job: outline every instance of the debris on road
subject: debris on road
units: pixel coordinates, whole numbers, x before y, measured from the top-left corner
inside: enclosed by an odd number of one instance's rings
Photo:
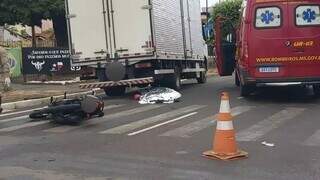
[[[274,147],[276,145],[273,143],[269,143],[265,141],[260,144],[270,147]]]
[[[141,94],[141,96],[139,102],[141,104],[148,104],[165,103],[167,104],[177,102],[182,96],[180,93],[172,89],[163,87],[157,87],[155,88],[145,89]]]

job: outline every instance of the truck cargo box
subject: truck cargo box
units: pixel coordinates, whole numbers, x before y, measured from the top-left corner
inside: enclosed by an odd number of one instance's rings
[[[206,55],[206,47],[202,35],[200,13],[200,0],[101,0],[67,0],[66,2],[69,32],[69,45],[72,50],[72,65],[95,65],[98,63],[105,63],[107,59],[111,60],[116,59],[127,59],[131,63],[141,60],[153,58],[178,60],[194,59],[203,60]]]

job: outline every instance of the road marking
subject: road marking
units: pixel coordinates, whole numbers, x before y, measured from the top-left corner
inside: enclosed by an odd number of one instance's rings
[[[302,113],[305,109],[303,108],[286,108],[286,109],[279,112],[250,127],[244,130],[240,131],[237,135],[237,140],[240,141],[253,141],[257,140],[266,134],[274,129],[278,128],[282,125],[288,120],[292,119]]]
[[[85,124],[78,126],[60,126],[53,128],[49,128],[51,129],[44,130],[44,132],[59,133],[63,133],[77,129],[78,129],[101,123],[106,121],[118,118],[132,115],[155,109],[162,107],[161,105],[148,105],[150,106],[145,106],[132,109],[112,114],[106,114],[105,117],[101,118],[98,118],[87,121],[87,124]]]
[[[207,106],[199,105],[193,105],[191,106],[190,106],[178,109],[165,113],[152,117],[145,119],[133,122],[129,124],[127,124],[110,129],[104,131],[98,132],[101,134],[121,134],[126,133],[128,132],[144,126],[150,124],[165,120],[169,118],[173,118],[180,115],[195,111],[202,108],[206,107]]]
[[[168,131],[163,134],[159,135],[161,136],[165,136],[170,137],[168,136],[175,137],[188,138],[192,136],[194,134],[208,127],[213,125],[216,121],[216,118],[218,114],[215,114],[217,115],[206,117],[208,118],[202,119],[203,120],[193,122],[181,127]],[[252,106],[239,106],[231,109],[231,113],[233,116],[237,116],[246,112],[255,107]]]
[[[303,143],[303,145],[312,146],[320,146],[320,130],[317,131]]]
[[[29,115],[24,115],[26,116],[22,116],[8,119],[0,120],[0,123],[4,123],[14,121],[25,119],[29,119]]]
[[[108,110],[117,108],[122,107],[125,105],[119,104],[115,105],[106,105],[104,108],[104,110]]]
[[[198,113],[197,112],[193,112],[193,113],[188,114],[174,119],[169,121],[164,122],[150,127],[128,134],[128,136],[132,136],[143,133],[147,131],[149,131],[156,128],[169,124],[175,122],[179,121],[186,118],[194,115]]]
[[[15,131],[21,129],[32,127],[33,127],[49,123],[51,121],[41,121],[39,122],[32,122],[20,125],[8,127],[9,128],[4,128],[0,129],[0,132],[10,132]]]
[[[33,111],[43,109],[41,108],[35,108],[37,109],[33,109],[22,111],[13,112],[11,113],[1,114],[0,117],[4,117],[14,115],[25,113]]]
[[[1,120],[0,119],[0,123],[4,123],[8,122],[21,120],[25,119],[29,119],[30,121],[29,116],[30,115],[25,115],[23,116],[17,117]],[[110,106],[106,106],[104,109],[104,110],[108,110],[113,109],[124,106],[125,105],[108,105]]]

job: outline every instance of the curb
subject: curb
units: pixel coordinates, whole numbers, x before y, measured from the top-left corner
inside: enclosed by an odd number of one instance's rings
[[[214,76],[218,76],[218,73],[209,73],[206,75],[211,77]]]
[[[46,105],[50,103],[51,99],[51,97],[45,97],[47,98],[42,98],[29,100],[21,101],[6,103],[2,104],[1,106],[3,110],[3,112],[6,112],[16,110],[18,109],[30,107],[42,105]],[[77,93],[67,94],[68,99],[69,98],[73,98],[78,97],[85,95],[92,94],[93,90],[96,94],[102,92],[102,90],[98,89],[94,89],[91,91],[89,91]],[[57,96],[53,96],[54,99],[63,99],[64,97],[64,95],[61,95]]]

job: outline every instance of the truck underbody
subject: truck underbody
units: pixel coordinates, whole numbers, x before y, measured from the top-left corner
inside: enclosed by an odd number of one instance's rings
[[[155,86],[164,86],[172,88],[178,90],[181,88],[181,79],[197,79],[198,83],[206,83],[207,61],[205,60],[171,60],[152,59],[148,60],[139,61],[134,64],[128,65],[128,61],[124,64],[116,62],[108,64],[102,65],[100,67],[96,67],[96,76],[100,82],[96,83],[83,84],[79,86],[82,88],[100,88],[104,89],[108,95],[122,95],[125,91],[126,87],[132,87],[136,86],[141,87],[145,87],[150,85]],[[109,69],[113,69],[111,73]]]

